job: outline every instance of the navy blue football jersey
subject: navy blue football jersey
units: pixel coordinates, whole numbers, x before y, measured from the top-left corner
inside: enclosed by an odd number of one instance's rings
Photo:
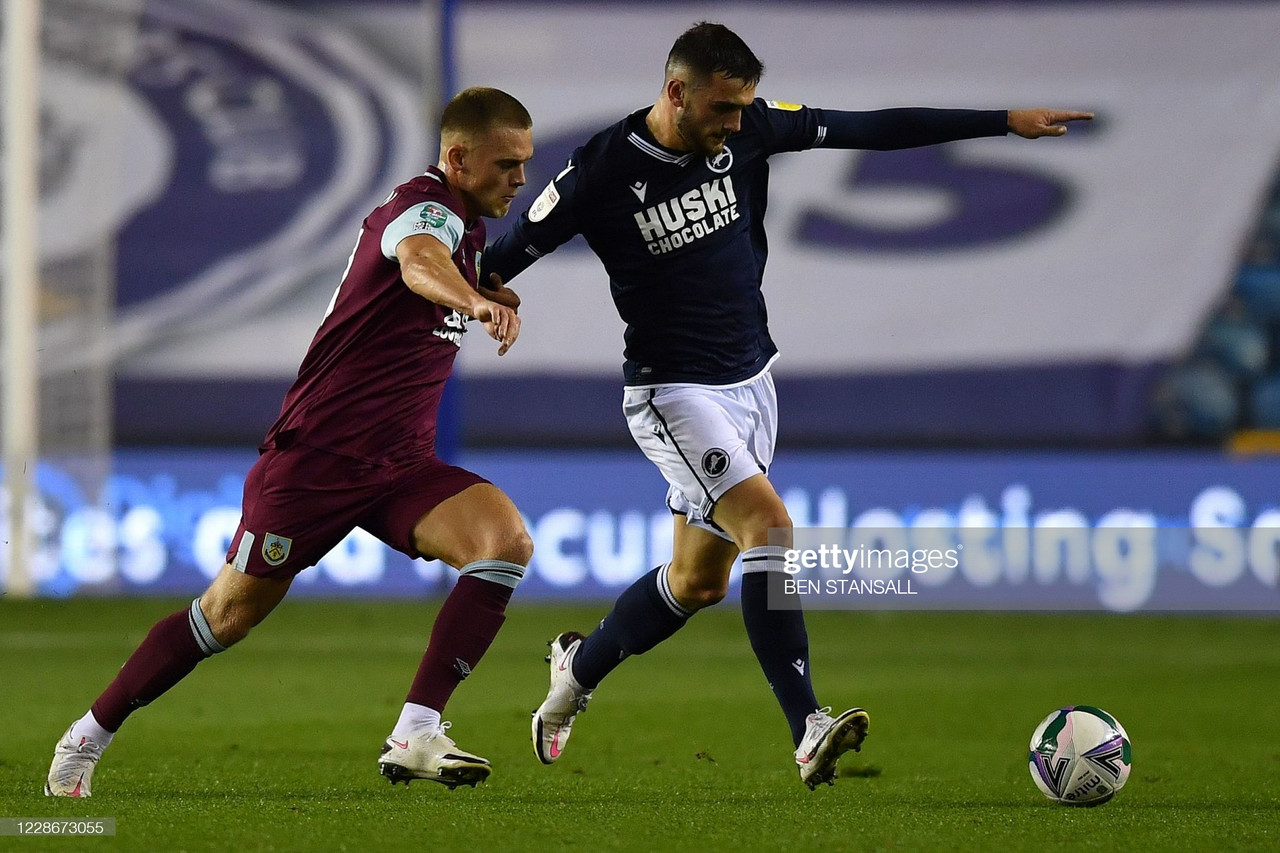
[[[766,307],[761,288],[768,249],[764,226],[770,154],[820,147],[888,150],[1006,133],[1006,111],[901,109],[860,112],[831,111],[756,99],[743,113],[740,131],[729,137],[721,154],[710,156],[668,149],[658,143],[646,126],[647,107],[599,133],[575,151],[566,166],[508,232],[483,254],[484,276],[496,271],[506,282],[574,236],[581,233],[608,272],[613,300],[626,325],[624,379],[629,387],[676,383],[731,386],[763,372],[778,351],[768,332]]]

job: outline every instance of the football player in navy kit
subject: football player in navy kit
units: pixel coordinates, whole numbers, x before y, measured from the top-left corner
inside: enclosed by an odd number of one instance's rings
[[[673,559],[627,588],[593,634],[564,633],[551,642],[551,691],[533,717],[533,740],[539,760],[550,764],[562,754],[574,720],[604,676],[628,656],[645,652],[675,633],[695,612],[724,598],[735,557],[743,557],[741,605],[750,643],[790,725],[800,780],[810,787],[834,781],[840,754],[859,748],[868,731],[869,715],[858,707],[833,716],[818,703],[812,687],[807,636],[802,611],[768,607],[771,584],[777,597],[793,522],[767,476],[776,435],[776,400],[770,367],[778,352],[770,337],[761,286],[767,253],[764,219],[770,154],[813,148],[898,149],[1012,132],[1026,138],[1065,134],[1064,122],[1092,118],[1088,113],[1046,109],[1004,111],[905,109],[847,113],[755,98],[764,67],[741,38],[720,24],[699,23],[678,38],[669,55],[660,99],[589,139],[507,234],[486,252],[483,271],[506,282],[579,232],[604,264],[618,312],[626,323],[624,412],[636,442],[669,482],[667,501],[675,522]]]

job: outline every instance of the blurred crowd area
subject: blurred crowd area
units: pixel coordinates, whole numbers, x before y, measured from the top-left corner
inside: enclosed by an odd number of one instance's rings
[[[1183,361],[1170,367],[1155,387],[1152,400],[1152,433],[1154,442],[1212,444],[1228,441],[1237,449],[1280,453],[1280,176],[1276,177],[1255,228],[1246,240],[1241,265],[1221,305],[1211,314],[1190,354]]]

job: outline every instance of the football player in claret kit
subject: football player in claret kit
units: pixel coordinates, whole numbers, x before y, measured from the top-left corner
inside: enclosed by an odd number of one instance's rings
[[[517,509],[502,491],[472,472],[446,464],[434,455],[439,401],[469,319],[480,320],[503,355],[519,336],[518,298],[504,287],[478,289],[477,270],[485,241],[484,217],[502,217],[525,180],[524,168],[532,155],[532,121],[520,101],[496,89],[472,88],[457,95],[442,113],[440,164],[399,187],[365,219],[345,272],[281,408],[245,481],[241,521],[219,575],[191,605],[158,622],[103,693],[58,742],[44,791],[52,796],[88,797],[97,762],[128,714],[160,697],[204,660],[243,639],[283,598],[297,573],[314,564],[358,526],[411,557],[438,558],[460,570],[460,578],[440,609],[399,719],[382,747],[378,768],[392,783],[426,778],[449,786],[474,785],[490,775],[489,761],[457,747],[440,715],[453,691],[479,662],[505,619],[505,608],[531,557],[532,544]]]
[[[747,637],[790,726],[800,780],[811,787],[834,780],[840,754],[860,747],[869,727],[868,713],[857,707],[833,716],[816,699],[811,681],[807,633],[799,604],[770,610],[770,588],[777,603],[792,521],[767,476],[774,451],[777,403],[770,368],[778,353],[769,334],[761,286],[767,251],[764,221],[770,155],[813,148],[898,149],[1012,132],[1027,138],[1063,135],[1065,122],[1091,118],[1089,113],[1055,110],[940,110],[913,108],[851,113],[755,98],[764,67],[744,42],[721,24],[699,23],[678,38],[669,54],[660,98],[586,141],[520,219],[485,255],[484,271],[507,281],[580,232],[604,264],[617,310],[626,323],[623,408],[634,439],[667,480],[675,527],[673,559],[628,587],[590,637],[567,631],[552,640],[550,691],[532,719],[537,756],[549,765],[563,754],[574,720],[603,678],[627,656],[643,653],[674,634],[695,612],[724,598],[735,557],[742,556],[741,602]]]

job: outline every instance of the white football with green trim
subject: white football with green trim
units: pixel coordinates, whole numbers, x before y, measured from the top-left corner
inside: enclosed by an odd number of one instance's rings
[[[1064,805],[1095,806],[1109,801],[1126,783],[1132,767],[1132,749],[1126,730],[1113,716],[1094,706],[1078,705],[1059,709],[1047,716],[1035,730],[1030,742],[1029,769],[1037,786],[1050,800]]]

